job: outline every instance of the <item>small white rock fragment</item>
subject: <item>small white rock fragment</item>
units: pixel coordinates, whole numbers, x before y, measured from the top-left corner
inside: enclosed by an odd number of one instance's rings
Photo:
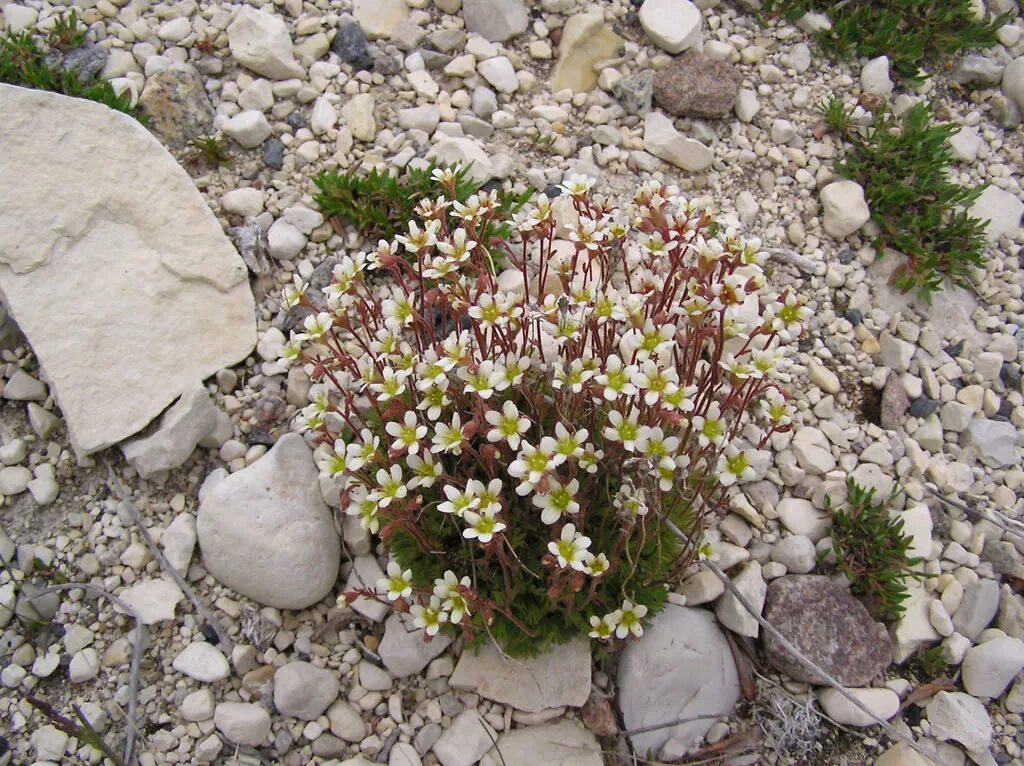
[[[171,664],[174,669],[198,681],[210,683],[227,678],[230,673],[229,663],[219,649],[204,641],[195,641],[184,648],[175,658]]]
[[[839,239],[843,239],[855,232],[869,220],[870,212],[865,200],[863,188],[853,180],[841,180],[827,185],[821,190],[820,195],[824,210],[823,226],[826,232]]]

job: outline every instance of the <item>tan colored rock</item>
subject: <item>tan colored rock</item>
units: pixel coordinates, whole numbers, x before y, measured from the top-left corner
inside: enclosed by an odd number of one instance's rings
[[[107,447],[143,429],[190,385],[244,359],[255,345],[254,300],[248,284],[246,267],[188,175],[152,134],[130,117],[90,101],[0,84],[0,289],[0,295],[36,353],[65,419],[74,448],[83,455]]]
[[[624,42],[598,14],[579,14],[570,18],[564,25],[559,50],[559,57],[551,75],[551,92],[567,89],[577,92],[588,92],[598,85],[598,74],[594,69],[594,64],[600,61],[615,58]]]

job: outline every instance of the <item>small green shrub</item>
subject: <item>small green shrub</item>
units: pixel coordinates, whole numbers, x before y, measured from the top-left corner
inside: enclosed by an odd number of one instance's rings
[[[215,136],[209,136],[193,139],[191,143],[194,158],[204,163],[210,168],[223,167],[230,164],[231,158],[226,142]]]
[[[905,608],[903,603],[909,596],[907,579],[920,579],[921,574],[913,568],[922,560],[908,555],[913,539],[905,534],[903,520],[897,516],[890,516],[888,507],[898,490],[885,500],[875,501],[875,489],[865,489],[851,479],[848,483],[847,507],[833,513],[832,544],[838,570],[851,581],[853,592],[876,601],[881,618],[892,621],[901,617]]]
[[[398,175],[373,169],[368,175],[360,176],[351,172],[323,171],[312,180],[318,191],[312,196],[322,211],[335,227],[352,226],[363,236],[372,242],[382,239],[390,240],[403,231],[410,220],[417,218],[416,208],[421,200],[432,198],[436,193],[436,184],[431,175],[436,166],[432,165],[426,168],[410,168]],[[498,218],[481,241],[488,244],[491,238],[508,238],[511,228],[502,220],[520,209],[532,194],[532,189],[519,196],[499,194]],[[468,166],[458,170],[455,179],[455,201],[463,203],[482,187],[470,177]]]
[[[984,222],[965,212],[984,189],[963,187],[950,180],[949,171],[952,160],[949,138],[959,130],[955,124],[933,122],[932,106],[924,101],[915,105],[897,118],[885,103],[876,108],[870,125],[862,128],[851,121],[851,113],[837,96],[821,107],[829,127],[852,145],[843,161],[835,165],[836,173],[857,182],[864,188],[872,219],[880,226],[880,233],[873,244],[880,254],[888,247],[904,254],[908,260],[893,273],[893,284],[904,292],[915,288],[926,301],[931,293],[942,288],[945,279],[967,287],[970,267],[984,267]]]
[[[967,50],[991,47],[997,43],[996,33],[1014,14],[1006,14],[985,22],[976,18],[970,0],[845,0],[841,2],[823,2],[819,0],[765,0],[763,10],[767,13],[778,13],[792,22],[810,11],[824,11],[830,19],[832,28],[815,33],[816,40],[827,53],[839,58],[888,56],[895,75],[913,85],[922,81],[921,65]]]
[[[594,180],[574,175],[562,187],[580,218],[557,248],[555,210],[545,194],[508,220],[491,193],[481,192],[458,204],[454,168],[437,172],[429,219],[413,218],[393,242],[381,241],[374,252],[342,256],[325,291],[328,309],[316,312],[299,283],[285,289],[285,304],[310,312],[281,353],[286,363],[308,365],[320,393],[302,412],[299,428],[313,433],[321,476],[342,486],[339,508],[385,542],[391,557],[385,579],[342,594],[341,604],[368,598],[409,613],[426,634],[461,633],[470,644],[495,641],[512,655],[530,655],[579,635],[619,643],[642,635],[644,619],[660,611],[670,588],[705,551],[704,521],[726,501],[729,487],[756,479],[774,432],[789,431],[792,414],[778,381],[784,346],[797,340],[812,312],[800,295],[767,290],[757,248],[713,230],[712,218],[672,187],[648,180],[621,210],[590,194]],[[493,222],[514,226],[515,235],[497,244],[505,253],[505,272],[481,235]],[[393,278],[391,288],[381,291],[381,276]],[[757,421],[761,437],[748,436]]]
[[[128,114],[144,123],[141,113],[132,108],[130,93],[118,95],[108,81],[97,78],[83,83],[77,70],[61,68],[59,61],[50,61],[45,50],[27,31],[0,37],[0,83],[59,93],[67,96],[95,101],[115,110]],[[73,12],[66,17],[62,16],[46,39],[47,46],[52,50],[66,50],[80,44],[84,40],[85,30],[78,27],[77,16]]]

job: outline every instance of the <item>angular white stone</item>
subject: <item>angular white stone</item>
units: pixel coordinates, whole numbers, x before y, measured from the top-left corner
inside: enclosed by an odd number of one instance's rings
[[[176,605],[184,599],[184,595],[177,584],[171,580],[163,579],[152,579],[142,581],[126,589],[119,594],[120,599],[136,610],[142,619],[143,624],[150,625],[174,619]],[[119,608],[115,606],[115,611],[122,612]]]
[[[660,159],[690,172],[699,172],[710,166],[714,160],[714,152],[698,140],[684,136],[675,129],[672,120],[659,112],[651,111],[646,116],[644,126],[644,149]]]
[[[1024,666],[1024,642],[1015,638],[1005,637],[990,640],[969,649],[964,658],[962,668],[963,685],[967,692],[975,697],[988,698],[1000,697]]]
[[[589,639],[581,638],[565,644],[555,645],[537,657],[509,660],[502,657],[492,643],[486,643],[476,652],[471,649],[464,650],[449,682],[453,689],[474,691],[487,698],[529,713],[562,706],[582,706],[590,695],[591,649]]]
[[[354,0],[352,10],[357,21],[368,39],[384,38],[389,37],[397,26],[408,18],[408,8],[405,0]]]
[[[227,192],[221,198],[221,205],[223,210],[228,213],[248,217],[254,217],[263,211],[265,196],[264,191],[253,187],[244,187]]]
[[[244,264],[186,172],[149,132],[129,117],[90,101],[0,84],[0,135],[5,136],[0,158],[0,296],[27,337],[50,382],[77,452],[90,453],[118,442],[143,428],[188,386],[246,357],[255,343],[254,303]]]
[[[492,162],[481,144],[473,139],[461,137],[445,138],[434,144],[427,155],[427,159],[438,164],[451,165],[458,163],[470,166],[469,174],[477,183],[484,183],[494,177],[494,170]]]
[[[492,746],[496,739],[494,731],[477,710],[470,708],[460,713],[452,720],[452,724],[433,745],[433,752],[443,766],[473,766]]]
[[[1024,204],[1016,196],[996,186],[988,186],[973,204],[968,211],[970,215],[989,222],[986,227],[986,235],[990,242],[995,242],[1004,234],[1012,238],[1020,231],[1021,217],[1024,212]]]
[[[209,683],[227,678],[230,673],[230,667],[226,658],[216,647],[204,641],[195,641],[187,646],[178,654],[172,662],[172,668],[196,680]]]
[[[645,0],[639,12],[639,21],[645,32],[654,44],[671,54],[676,54],[693,47],[700,48],[702,40],[702,29],[703,19],[700,11],[696,5],[688,0]]]
[[[375,107],[375,100],[371,94],[359,94],[350,98],[341,109],[341,115],[355,139],[368,142],[373,140],[377,131],[377,127],[374,113]]]
[[[952,740],[961,744],[969,751],[987,750],[993,735],[991,720],[982,702],[964,693],[940,691],[928,704],[926,710],[931,729],[932,736],[944,741]]]
[[[247,110],[233,116],[224,124],[223,132],[245,148],[254,148],[260,145],[272,135],[273,131],[264,114],[258,110]]]
[[[496,745],[480,762],[480,766],[577,766],[604,766],[600,745],[594,735],[578,723],[562,719],[552,723],[519,728],[501,735]]]
[[[336,672],[301,661],[292,661],[277,670],[274,676],[274,704],[278,711],[284,715],[307,721],[316,720],[337,698],[340,686]]]
[[[319,601],[331,590],[337,577],[340,555],[340,542],[329,510],[323,502],[318,487],[318,470],[312,459],[312,452],[298,434],[285,434],[270,451],[254,464],[221,480],[204,492],[198,513],[197,530],[204,563],[209,572],[222,583],[262,604],[287,609],[301,609]]]
[[[275,81],[304,76],[304,70],[295,59],[292,40],[285,22],[276,14],[260,10],[248,5],[243,5],[236,14],[227,31],[229,45],[232,55],[243,66]]]
[[[871,60],[864,65],[861,72],[861,82],[862,88],[866,93],[886,97],[892,93],[894,86],[889,74],[889,58],[883,55]]]
[[[622,656],[618,675],[619,687],[618,702],[626,729],[644,728],[702,715],[728,715],[741,695],[735,663],[724,635],[708,611],[669,604],[648,625],[641,640],[627,644]],[[658,754],[667,743],[675,750],[695,744],[713,724],[713,719],[698,719],[631,735],[630,739],[636,752]]]
[[[759,633],[760,626],[755,617],[739,601],[728,589],[716,604],[716,615],[721,623],[736,633],[756,638]],[[753,609],[757,610],[759,616],[764,604],[767,591],[767,585],[763,577],[760,563],[750,560],[733,579],[733,584]]]
[[[322,96],[316,99],[310,118],[310,128],[316,136],[322,135],[336,126],[338,117],[337,110],[326,97]],[[354,129],[352,134],[356,135]]]
[[[451,638],[443,633],[437,635],[426,641],[426,635],[423,630],[414,626],[409,615],[392,614],[387,618],[384,636],[378,648],[378,652],[388,671],[397,678],[403,678],[421,672],[430,661],[442,653],[451,643]]]
[[[498,56],[481,61],[477,66],[477,71],[499,92],[508,94],[516,92],[518,85],[515,69],[509,59],[504,56]]]
[[[818,700],[826,714],[841,724],[859,727],[865,727],[876,725],[875,720],[862,711],[835,689],[829,688],[818,693]],[[888,721],[899,711],[900,697],[888,688],[851,688],[846,690],[880,719]]]
[[[870,212],[864,197],[863,188],[853,180],[835,181],[821,189],[820,195],[824,210],[823,225],[826,232],[838,239],[843,239],[855,232],[869,220]]]
[[[221,702],[216,707],[214,714],[214,721],[217,729],[223,733],[230,741],[240,745],[259,746],[265,742],[271,730],[271,720],[267,711],[260,705],[253,703],[229,702]]]
[[[503,42],[524,32],[529,24],[529,16],[523,0],[464,0],[462,11],[467,30],[480,35],[492,42]]]
[[[139,473],[143,478],[149,478],[180,466],[185,463],[200,441],[217,423],[218,410],[204,386],[194,382],[146,433],[122,443],[121,449],[126,459]]]

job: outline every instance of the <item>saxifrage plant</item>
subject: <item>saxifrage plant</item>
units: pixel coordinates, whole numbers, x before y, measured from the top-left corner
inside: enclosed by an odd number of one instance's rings
[[[921,66],[933,63],[940,57],[954,55],[966,50],[987,48],[997,44],[996,31],[1014,17],[1011,12],[987,20],[976,15],[976,5],[968,0],[832,0],[765,0],[763,10],[767,13],[779,13],[792,22],[810,11],[826,12],[832,27],[818,31],[814,37],[825,51],[838,58],[887,56],[896,75],[910,84],[918,84],[923,81]]]
[[[398,172],[374,169],[362,176],[350,171],[323,171],[312,179],[318,191],[312,196],[324,214],[336,229],[351,225],[363,236],[372,241],[383,239],[391,240],[406,227],[419,201],[437,192],[432,177],[435,165],[425,167],[410,167]],[[531,194],[527,192],[521,195],[498,193],[496,199],[501,216],[491,222],[491,229],[480,233],[482,242],[487,246],[493,238],[507,239],[511,231],[501,223],[508,215],[519,210]],[[454,200],[463,203],[482,186],[470,175],[468,167],[459,167],[454,174]]]
[[[73,68],[63,69],[58,60],[51,60],[46,51],[28,31],[6,34],[0,38],[0,83],[59,93],[67,96],[95,101],[105,105],[112,109],[131,115],[141,122],[145,122],[143,116],[131,106],[131,97],[128,92],[118,95],[108,81],[98,78],[89,78],[84,81],[79,72]],[[79,27],[76,12],[72,11],[68,15],[59,17],[52,32],[46,37],[46,44],[53,51],[62,51],[81,44],[87,31]]]
[[[851,145],[843,160],[835,164],[835,170],[842,177],[856,181],[864,188],[872,219],[880,228],[874,244],[879,254],[890,248],[904,254],[907,260],[897,268],[892,277],[895,286],[904,291],[915,290],[926,300],[948,280],[967,288],[971,267],[984,267],[985,222],[969,214],[968,209],[981,193],[984,187],[962,187],[950,179],[949,169],[953,162],[949,140],[960,128],[953,123],[934,123],[931,105],[926,102],[917,103],[897,117],[885,103],[877,104],[869,126],[860,126],[851,119],[852,113],[837,96],[821,107],[828,125]]]
[[[500,272],[479,234],[502,219],[493,194],[482,192],[455,202],[457,172],[437,169],[433,174],[442,196],[421,201],[406,231],[374,252],[343,257],[327,290],[328,310],[316,314],[298,282],[286,291],[285,303],[312,311],[284,349],[284,360],[305,364],[315,382],[315,401],[304,410],[300,427],[315,434],[321,474],[342,483],[341,508],[385,541],[392,559],[384,580],[340,599],[378,599],[410,612],[428,636],[453,625],[471,641],[495,640],[511,655],[528,655],[583,634],[608,641],[642,635],[644,619],[662,609],[669,585],[702,554],[704,521],[719,508],[731,486],[754,479],[767,466],[769,437],[790,427],[790,411],[776,378],[786,344],[800,334],[811,312],[793,292],[766,295],[758,247],[721,234],[710,217],[669,187],[647,181],[625,210],[612,209],[589,193],[592,181],[576,176],[564,185],[577,215],[566,240],[557,240],[554,207],[544,194],[509,222],[516,235],[500,245],[509,268]],[[673,534],[669,521],[685,532],[685,541]]]
[[[851,581],[853,592],[868,598],[880,617],[887,620],[899,619],[905,611],[904,601],[910,596],[906,581],[920,578],[921,574],[915,568],[922,560],[909,554],[914,539],[905,533],[903,519],[888,512],[892,497],[875,500],[875,490],[862,487],[850,478],[847,484],[848,496],[846,507],[834,512],[831,536],[837,569]]]

